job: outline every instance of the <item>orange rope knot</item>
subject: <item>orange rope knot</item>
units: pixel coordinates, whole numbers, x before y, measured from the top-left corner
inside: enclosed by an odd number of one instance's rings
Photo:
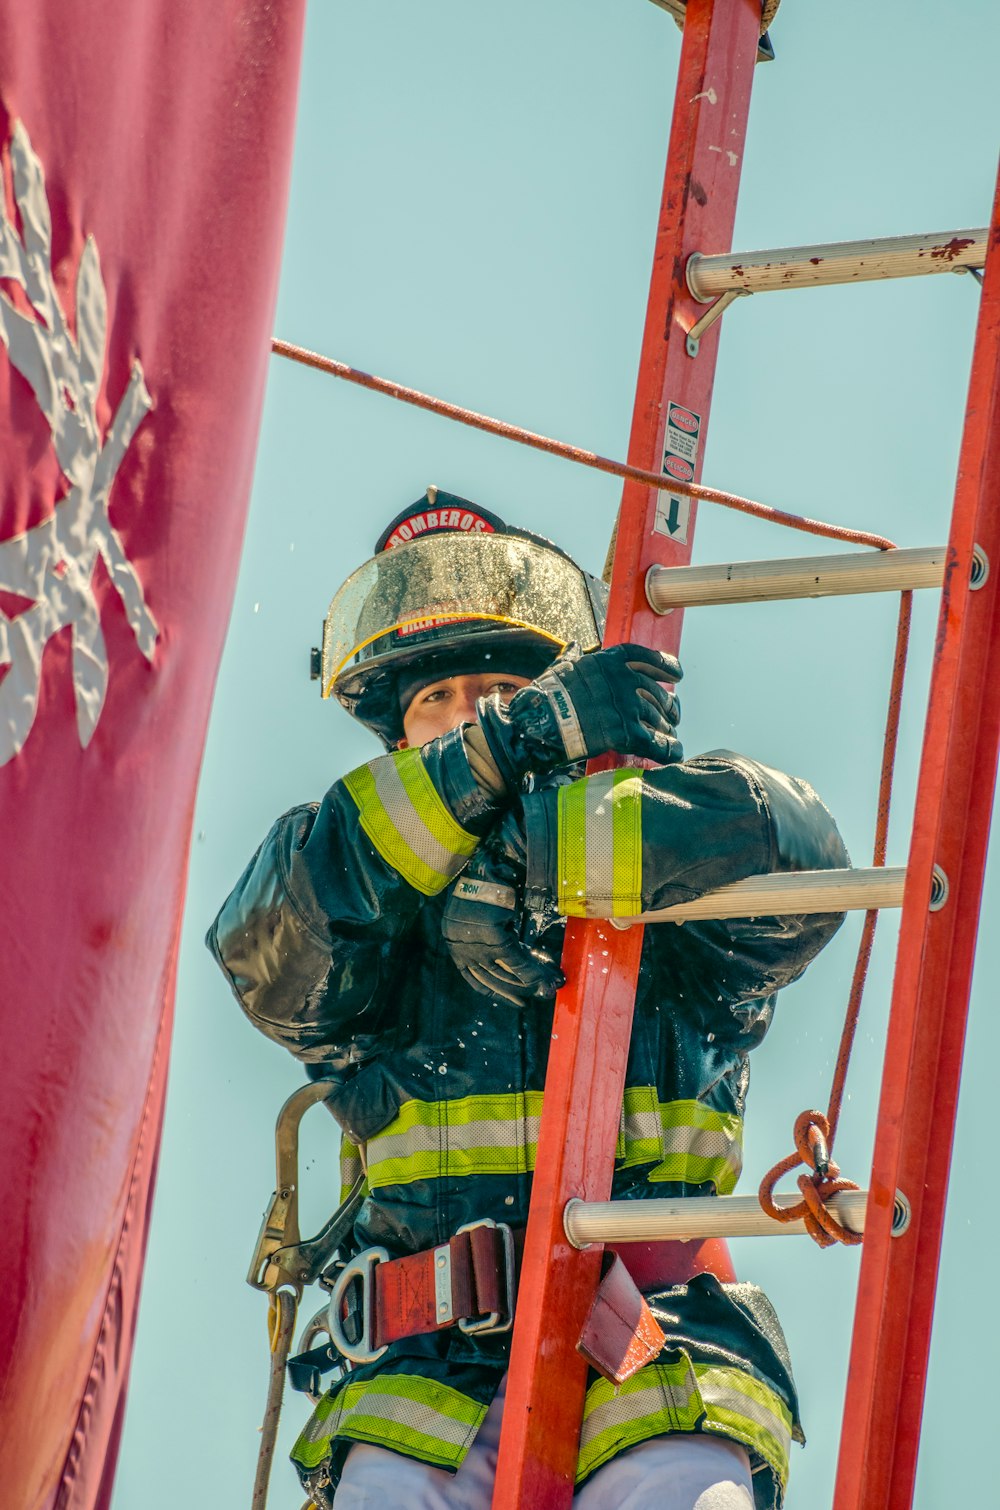
[[[796,1151],[775,1165],[763,1178],[759,1191],[760,1204],[765,1213],[778,1222],[787,1223],[802,1219],[810,1236],[819,1246],[826,1247],[838,1241],[847,1245],[859,1244],[863,1235],[843,1226],[824,1203],[837,1192],[859,1189],[858,1184],[840,1177],[839,1167],[832,1159],[829,1152],[830,1128],[827,1118],[818,1111],[804,1111],[796,1120],[794,1132]],[[791,1207],[778,1207],[774,1200],[774,1188],[779,1180],[799,1164],[805,1164],[813,1173],[800,1175],[797,1182],[803,1199]]]

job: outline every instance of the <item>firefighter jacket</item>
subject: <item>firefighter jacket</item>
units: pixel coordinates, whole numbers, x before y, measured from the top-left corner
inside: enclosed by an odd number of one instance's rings
[[[356,1247],[381,1244],[395,1256],[440,1244],[463,1224],[486,1216],[516,1227],[527,1219],[552,1019],[551,1003],[516,1008],[476,993],[462,980],[441,940],[440,919],[449,888],[499,813],[474,783],[459,729],[422,748],[380,756],[334,784],[321,803],[292,809],[275,823],[213,923],[207,940],[250,1022],[305,1063],[311,1075],[335,1082],[330,1105],[343,1130],[346,1182],[359,1170],[359,1144],[366,1150],[368,1194],[355,1226]],[[796,979],[840,924],[838,916],[789,916],[651,926],[646,929],[616,1155],[615,1199],[730,1193],[739,1177],[749,1053],[767,1034],[778,989]],[[759,872],[843,866],[848,858],[830,815],[809,786],[735,754],[717,752],[648,772],[624,770],[574,780],[524,796],[529,895],[566,915],[636,915]],[[754,1465],[758,1507],[780,1505],[791,1439],[802,1440],[787,1350],[774,1312],[759,1288],[703,1275],[647,1296],[668,1341],[659,1358],[618,1389],[594,1374],[588,1390],[579,1458],[579,1483],[624,1448],[664,1432],[706,1430],[744,1443]],[[377,1362],[358,1366],[323,1397],[292,1455],[316,1504],[329,1503],[347,1450],[360,1439],[454,1470],[459,1467],[505,1371],[510,1335],[469,1336],[454,1328],[395,1342]]]

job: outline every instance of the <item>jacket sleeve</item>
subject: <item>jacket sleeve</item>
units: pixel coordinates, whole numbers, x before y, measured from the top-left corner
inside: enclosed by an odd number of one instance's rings
[[[535,793],[524,800],[527,852],[526,901],[540,912],[553,905],[565,916],[629,917],[692,899],[708,891],[755,874],[845,867],[851,863],[834,821],[814,790],[805,782],[726,750],[647,772],[623,769],[601,773],[553,790]],[[685,1000],[704,995],[736,1009],[751,998],[764,998],[796,978],[842,923],[841,913],[650,925],[657,956],[680,986],[677,970],[683,970]]]
[[[410,930],[424,901],[444,889],[464,867],[497,810],[474,779],[460,728],[418,750],[403,750],[374,759],[336,782],[319,804],[294,808],[274,824],[210,927],[206,940],[246,1015],[256,1027],[304,1061],[342,1068],[364,1061],[376,1045],[392,975],[399,969],[399,942]]]

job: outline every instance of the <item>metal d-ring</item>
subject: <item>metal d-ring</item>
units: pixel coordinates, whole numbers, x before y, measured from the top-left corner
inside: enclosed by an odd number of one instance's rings
[[[390,1260],[391,1254],[383,1247],[373,1247],[363,1251],[343,1267],[334,1285],[327,1310],[328,1331],[336,1350],[353,1363],[373,1362],[385,1353],[386,1346],[375,1348],[373,1342],[374,1314],[374,1271],[378,1263]],[[341,1314],[341,1308],[348,1286],[355,1280],[360,1281],[362,1294],[361,1313],[361,1337],[356,1343],[349,1342],[344,1332]]]

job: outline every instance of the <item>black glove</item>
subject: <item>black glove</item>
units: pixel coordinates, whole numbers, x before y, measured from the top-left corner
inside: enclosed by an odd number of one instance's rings
[[[573,647],[505,705],[497,693],[478,704],[479,724],[499,772],[511,791],[517,791],[527,772],[540,773],[608,752],[641,757],[662,765],[683,759],[683,751],[675,732],[680,716],[680,704],[671,687],[683,674],[675,657],[638,645],[622,644],[582,655]]]
[[[481,994],[503,998],[519,1008],[535,999],[552,997],[565,980],[557,961],[541,950],[528,947],[521,939],[525,853],[524,840],[514,815],[508,814],[499,827],[480,847],[454,885],[442,916],[442,934],[454,963],[465,981]]]

